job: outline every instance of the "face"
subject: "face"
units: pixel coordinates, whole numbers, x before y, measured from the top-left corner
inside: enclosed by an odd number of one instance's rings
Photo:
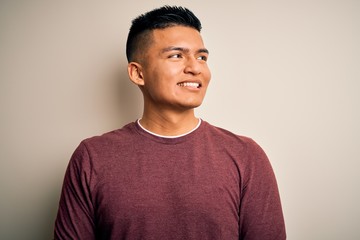
[[[157,29],[152,32],[152,41],[143,57],[140,66],[141,76],[143,81],[139,84],[144,95],[145,107],[164,108],[174,110],[183,110],[192,109],[199,106],[203,101],[211,76],[210,71],[207,65],[208,52],[205,47],[199,32],[193,28],[181,26],[175,26],[162,29]]]

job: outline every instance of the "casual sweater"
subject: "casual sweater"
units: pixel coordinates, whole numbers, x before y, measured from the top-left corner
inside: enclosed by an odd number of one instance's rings
[[[180,137],[168,138],[154,135],[146,131],[136,122],[131,123],[120,129],[82,141],[72,156],[66,172],[55,227],[55,239],[127,239],[185,240],[190,239],[197,240],[208,239],[279,240],[286,239],[284,222],[276,180],[270,163],[264,152],[252,139],[234,134],[226,130],[213,126],[203,120],[201,124],[195,131]]]

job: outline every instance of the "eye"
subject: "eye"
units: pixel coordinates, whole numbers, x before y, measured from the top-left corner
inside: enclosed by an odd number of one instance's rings
[[[168,57],[170,58],[180,58],[183,56],[180,54],[173,54]]]
[[[207,61],[208,57],[204,55],[197,57],[198,60]]]

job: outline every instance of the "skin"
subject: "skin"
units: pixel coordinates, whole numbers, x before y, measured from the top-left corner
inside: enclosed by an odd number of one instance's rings
[[[197,125],[199,120],[194,116],[194,108],[200,106],[205,96],[206,90],[211,78],[211,74],[207,64],[208,52],[205,47],[200,33],[195,29],[189,27],[179,26],[174,26],[163,29],[157,29],[153,30],[151,35],[152,39],[151,43],[141,56],[137,57],[137,61],[128,63],[128,72],[131,81],[139,86],[143,94],[144,100],[144,111],[141,120],[142,126],[155,133],[166,136],[176,136],[190,131]]]

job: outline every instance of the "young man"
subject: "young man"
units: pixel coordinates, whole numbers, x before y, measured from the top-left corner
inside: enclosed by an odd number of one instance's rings
[[[72,156],[65,177],[55,228],[55,239],[195,239],[238,239],[281,240],[286,238],[283,216],[276,181],[268,159],[260,147],[252,140],[213,126],[194,116],[194,109],[202,103],[211,75],[207,64],[208,52],[200,35],[201,23],[193,13],[186,8],[165,6],[142,15],[135,19],[130,30],[127,43],[128,71],[130,79],[141,89],[144,99],[144,109],[142,118],[115,131],[85,140],[81,143]]]

